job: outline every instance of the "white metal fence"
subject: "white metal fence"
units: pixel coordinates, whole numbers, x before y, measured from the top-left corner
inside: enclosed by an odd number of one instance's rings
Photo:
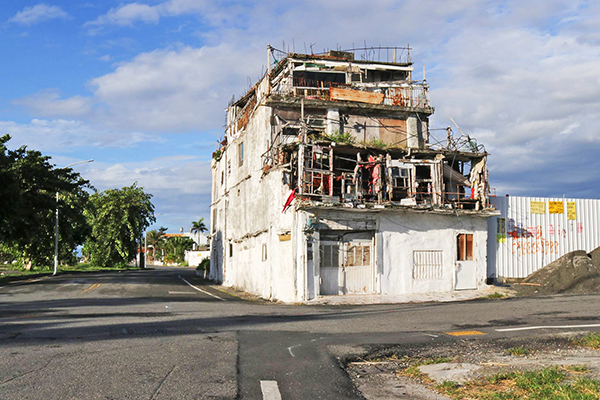
[[[600,199],[543,198],[531,197],[507,197],[497,197],[496,208],[502,215],[488,219],[488,277],[523,278],[569,252],[576,250],[584,250],[589,252],[600,246]]]

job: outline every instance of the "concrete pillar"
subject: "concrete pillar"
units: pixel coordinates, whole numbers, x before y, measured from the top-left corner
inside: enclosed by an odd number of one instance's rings
[[[422,131],[422,125],[419,119],[415,116],[411,116],[407,118],[407,147],[410,148],[421,149],[424,147],[424,143]]]
[[[332,135],[336,133],[341,133],[340,125],[339,110],[337,109],[328,109],[327,113],[326,130],[326,135]]]

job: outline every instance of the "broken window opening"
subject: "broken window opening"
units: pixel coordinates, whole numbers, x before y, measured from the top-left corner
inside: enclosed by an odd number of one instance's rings
[[[244,157],[244,142],[242,142],[238,144],[239,165],[240,167],[243,165]]]
[[[473,260],[473,234],[457,234],[457,261],[469,261]]]

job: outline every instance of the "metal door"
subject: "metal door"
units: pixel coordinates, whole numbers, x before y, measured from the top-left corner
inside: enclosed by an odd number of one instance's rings
[[[329,242],[325,241],[320,243],[320,278],[319,295],[337,295],[344,291],[342,286],[341,288],[340,271],[340,242]]]
[[[373,292],[373,271],[372,241],[351,241],[344,244],[344,262],[342,266],[343,276],[343,288],[345,294],[367,294]]]

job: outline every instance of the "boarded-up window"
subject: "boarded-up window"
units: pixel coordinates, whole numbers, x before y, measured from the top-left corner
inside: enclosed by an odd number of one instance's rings
[[[466,261],[473,260],[473,234],[459,234],[457,237],[457,261]]]
[[[413,252],[413,279],[420,280],[431,280],[442,279],[444,278],[443,263],[443,251],[439,250],[417,250]]]
[[[370,265],[371,261],[371,249],[370,244],[364,245],[359,245],[354,244],[352,245],[348,245],[346,256],[346,266],[366,266]]]

